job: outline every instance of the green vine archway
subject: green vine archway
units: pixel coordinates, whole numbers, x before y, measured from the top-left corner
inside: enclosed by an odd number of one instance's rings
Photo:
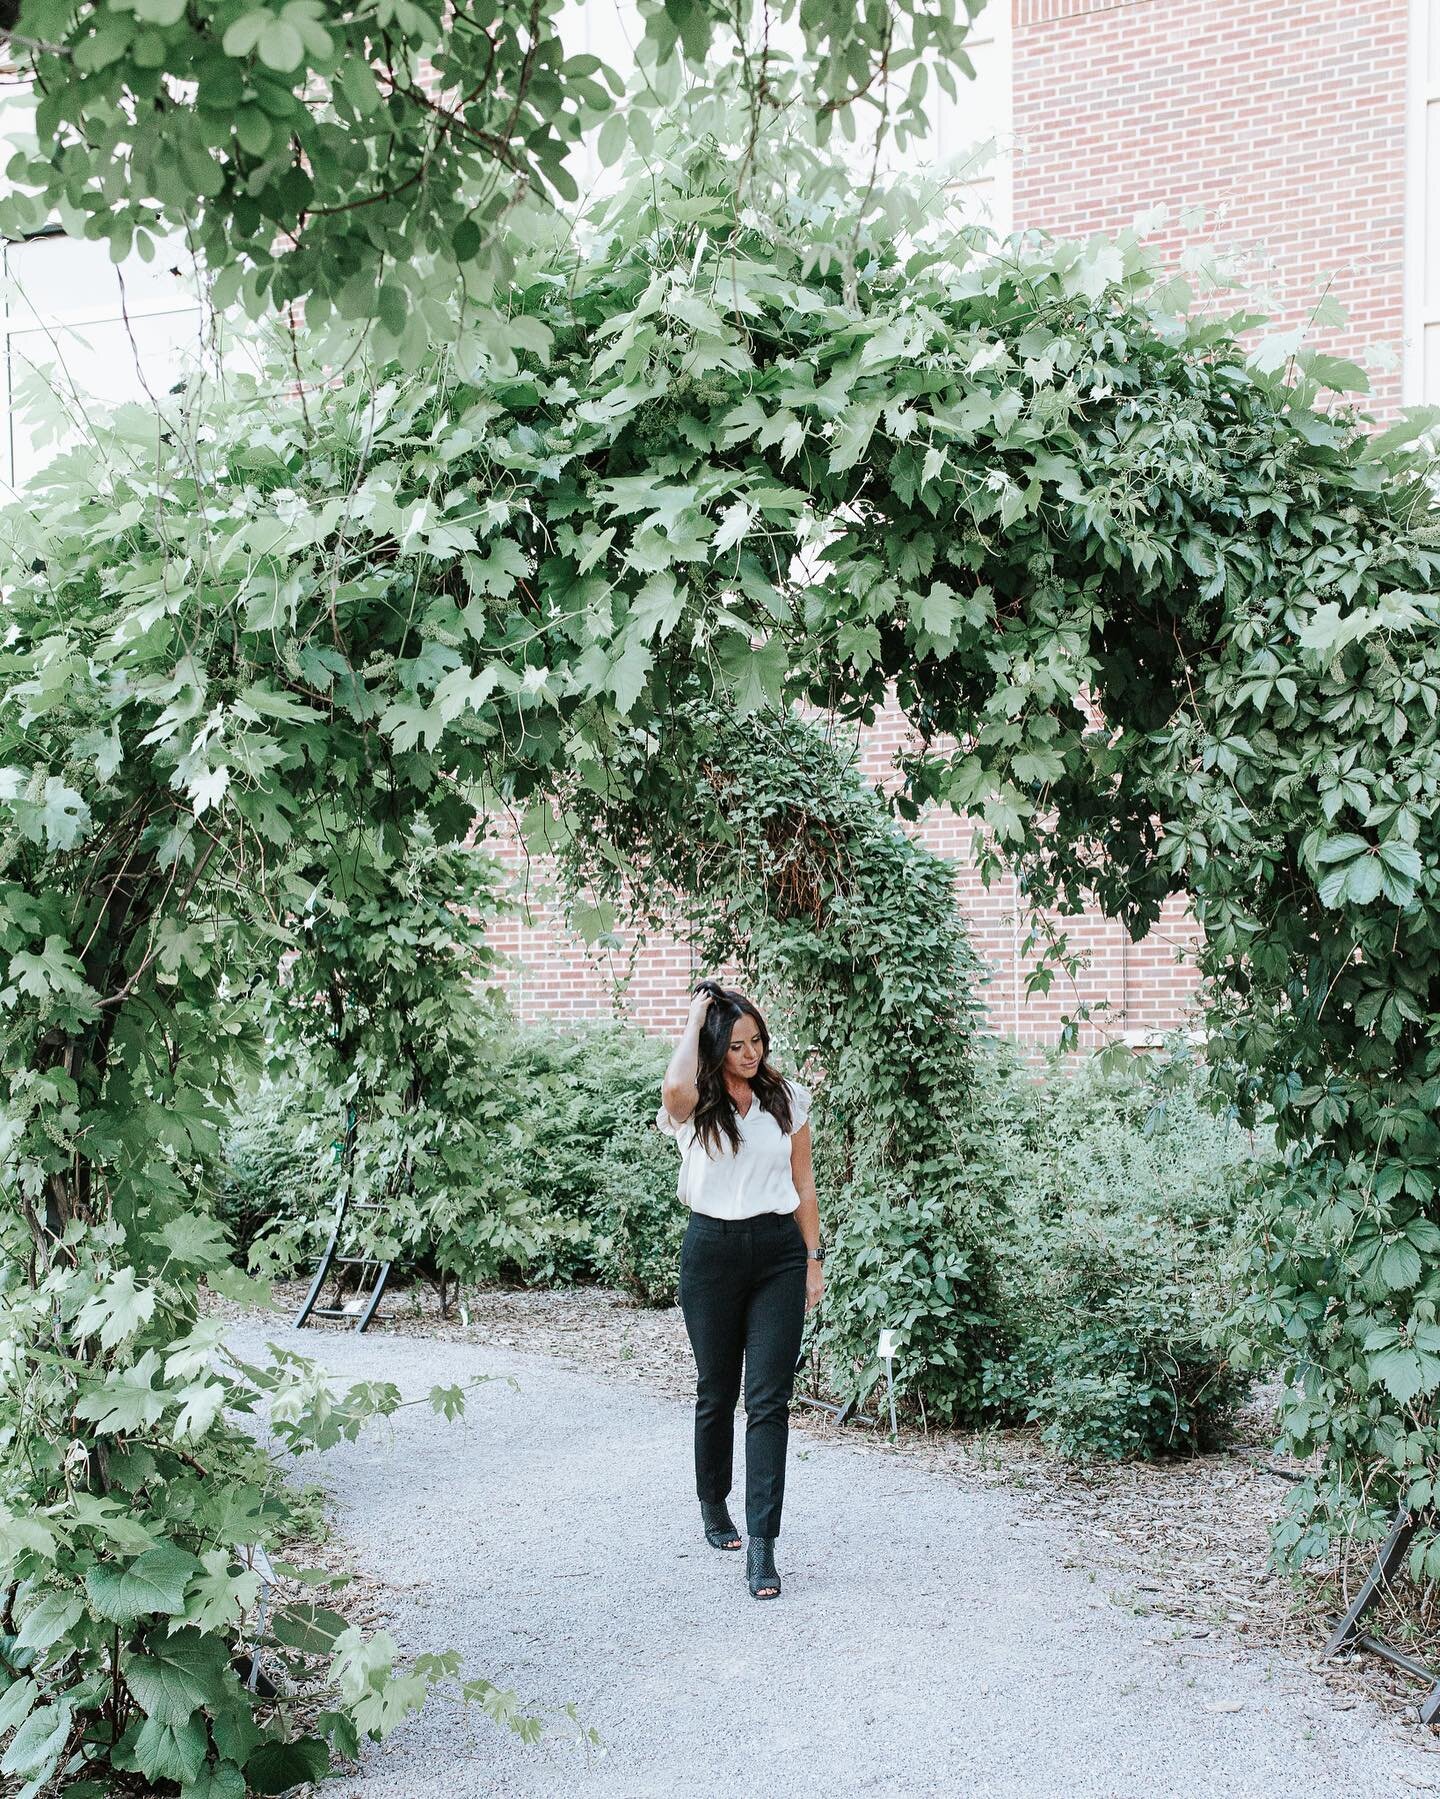
[[[980,819],[987,861],[1012,860],[1038,905],[1099,904],[1140,933],[1170,892],[1188,891],[1201,924],[1211,1047],[1241,1111],[1271,1105],[1288,1159],[1252,1269],[1256,1357],[1284,1359],[1291,1444],[1323,1449],[1323,1477],[1298,1498],[1290,1546],[1308,1549],[1400,1496],[1427,1502],[1440,1475],[1440,1149],[1437,553],[1420,416],[1375,436],[1349,408],[1315,403],[1356,372],[1301,351],[1283,372],[1240,352],[1233,321],[1196,322],[1135,240],[1082,247],[939,233],[897,194],[827,262],[844,197],[736,201],[716,150],[651,165],[606,210],[582,259],[566,234],[535,248],[507,293],[517,352],[440,359],[420,378],[356,366],[291,399],[288,342],[274,376],[173,397],[165,427],[129,408],[56,464],[4,524],[7,689],[0,715],[0,948],[4,960],[5,1424],[28,1449],[4,1464],[6,1623],[42,1600],[83,1635],[77,1680],[106,1669],[119,1621],[161,1640],[164,1617],[233,1618],[239,1574],[199,1563],[190,1540],[207,1503],[207,1445],[235,1462],[220,1405],[255,1403],[242,1379],[212,1380],[194,1292],[225,1263],[203,1200],[248,977],[297,943],[306,910],[368,887],[423,825],[440,852],[467,836],[477,806],[518,805],[530,836],[598,829],[597,851],[630,891],[706,876],[697,843],[767,839],[769,955],[800,943],[793,882],[810,876],[742,796],[702,786],[744,744],[804,838],[826,821],[826,774],[788,718],[797,703],[863,721],[892,687],[922,736],[898,809],[943,799]],[[845,827],[940,914],[941,879],[850,810]],[[166,1604],[114,1617],[139,1529],[167,1569]],[[139,1722],[105,1680],[34,1734],[53,1748],[98,1708],[117,1734]],[[850,958],[825,1006],[841,1079],[848,1031],[874,997]],[[147,1738],[146,1775],[170,1774],[179,1748]],[[68,1610],[82,1586],[111,1608]],[[968,978],[951,938],[945,979]]]
[[[573,914],[597,904],[650,928],[694,911],[693,945],[704,966],[737,965],[788,1045],[822,1077],[816,1164],[831,1246],[826,1301],[812,1344],[840,1398],[863,1402],[882,1371],[874,1349],[881,1326],[896,1326],[898,1398],[917,1394],[928,1415],[967,1425],[982,1420],[985,1366],[1004,1358],[992,1255],[998,1238],[986,1100],[1000,1087],[984,1013],[984,970],[956,905],[953,865],[906,834],[848,754],[819,724],[792,714],[735,716],[695,692],[684,705],[697,761],[672,771],[687,829],[656,828],[643,798],[604,799],[574,779],[560,783],[549,834]],[[629,845],[644,874],[639,886],[601,847]]]

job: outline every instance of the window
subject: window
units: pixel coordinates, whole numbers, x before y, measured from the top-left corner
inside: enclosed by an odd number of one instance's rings
[[[183,243],[161,244],[152,263],[133,256],[118,268],[111,262],[108,243],[72,238],[57,230],[23,241],[0,244],[0,401],[5,423],[0,435],[0,494],[24,482],[59,448],[83,435],[86,412],[92,406],[157,396],[172,384],[182,348],[197,343],[202,321],[196,296],[172,270],[189,266]],[[0,140],[26,129],[30,95],[23,89],[0,90]],[[43,380],[57,396],[54,421],[25,415],[25,395]],[[0,146],[0,167],[8,157],[8,146]]]

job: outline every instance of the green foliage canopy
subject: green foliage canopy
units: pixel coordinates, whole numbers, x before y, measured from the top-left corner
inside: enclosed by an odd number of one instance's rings
[[[954,65],[971,72],[963,41],[982,0],[897,0],[861,8],[842,0],[742,0],[640,0],[639,80],[622,108],[623,79],[593,53],[568,54],[559,32],[563,0],[436,1],[202,0],[4,0],[0,20],[36,86],[35,147],[14,154],[5,173],[17,190],[0,204],[0,234],[23,237],[55,213],[71,234],[108,242],[117,261],[133,251],[153,258],[157,239],[179,232],[214,276],[217,306],[239,300],[254,317],[303,299],[311,332],[331,318],[374,326],[383,349],[414,365],[466,315],[469,335],[504,356],[503,294],[521,247],[555,203],[579,198],[570,163],[584,133],[601,126],[601,152],[610,160],[629,142],[649,154],[658,123],[682,95],[712,95],[758,121],[783,103],[807,109],[823,137],[838,116],[853,136],[852,108],[885,93],[884,120],[900,141],[925,126],[924,99],[931,74],[955,96]],[[536,325],[525,320],[510,341],[537,348]],[[788,32],[803,55],[795,62],[777,48]],[[732,54],[707,69],[712,46]]]
[[[739,207],[719,146],[632,181],[598,221],[587,259],[561,233],[518,268],[504,302],[521,329],[512,366],[441,357],[419,378],[360,364],[295,400],[277,373],[169,407],[164,430],[131,408],[54,466],[5,524],[7,689],[0,715],[0,1022],[10,1265],[27,1298],[8,1314],[4,1428],[54,1445],[6,1492],[5,1570],[16,1605],[66,1607],[87,1577],[24,1528],[29,1514],[108,1501],[117,1482],[95,1445],[109,1431],[120,1454],[204,1458],[207,1437],[180,1397],[195,1371],[164,1360],[215,1250],[201,1200],[234,1067],[247,1056],[245,987],[299,943],[311,897],[378,890],[421,831],[442,850],[465,839],[477,806],[516,805],[537,844],[609,821],[597,849],[633,895],[658,901],[664,844],[697,834],[695,797],[717,730],[805,704],[863,720],[892,685],[923,735],[899,810],[946,799],[981,819],[989,857],[1016,861],[1036,902],[1101,904],[1141,932],[1170,891],[1189,891],[1200,917],[1214,1041],[1241,1113],[1267,1099],[1290,1157],[1253,1268],[1257,1354],[1283,1353],[1299,1384],[1286,1421],[1296,1446],[1324,1448],[1326,1506],[1428,1495],[1440,1470],[1436,1086],[1437,560],[1417,415],[1377,438],[1316,399],[1354,374],[1307,352],[1283,372],[1240,353],[1232,322],[1187,319],[1137,242],[987,247],[973,232],[928,243],[896,197],[872,227],[825,194]],[[102,1590],[142,1557],[135,1538],[83,1544]],[[160,1506],[155,1546],[195,1554],[192,1528]],[[827,230],[849,251],[824,267],[809,252]],[[735,851],[718,815],[711,847]],[[82,1684],[76,1706],[112,1705]]]

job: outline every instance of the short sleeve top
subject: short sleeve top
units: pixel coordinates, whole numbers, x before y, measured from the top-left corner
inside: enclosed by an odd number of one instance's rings
[[[777,1120],[753,1098],[747,1114],[736,1113],[740,1145],[737,1153],[722,1135],[718,1152],[709,1151],[698,1139],[692,1121],[674,1121],[662,1104],[656,1115],[657,1128],[676,1139],[682,1155],[676,1193],[693,1211],[733,1220],[769,1212],[792,1213],[801,1201],[791,1176],[791,1139],[808,1121],[811,1105],[810,1090],[797,1081],[787,1079],[792,1115],[792,1131],[783,1133]]]

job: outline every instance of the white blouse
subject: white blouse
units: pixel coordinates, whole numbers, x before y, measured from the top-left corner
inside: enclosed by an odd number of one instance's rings
[[[737,1154],[722,1133],[718,1153],[709,1151],[698,1139],[691,1119],[678,1124],[662,1104],[656,1115],[656,1127],[677,1139],[682,1157],[676,1193],[693,1211],[728,1219],[739,1219],[765,1213],[792,1213],[801,1201],[791,1176],[791,1139],[808,1120],[812,1097],[806,1086],[787,1078],[792,1113],[792,1133],[784,1134],[775,1118],[761,1107],[757,1096],[752,1099],[748,1114],[735,1113],[741,1145]]]

